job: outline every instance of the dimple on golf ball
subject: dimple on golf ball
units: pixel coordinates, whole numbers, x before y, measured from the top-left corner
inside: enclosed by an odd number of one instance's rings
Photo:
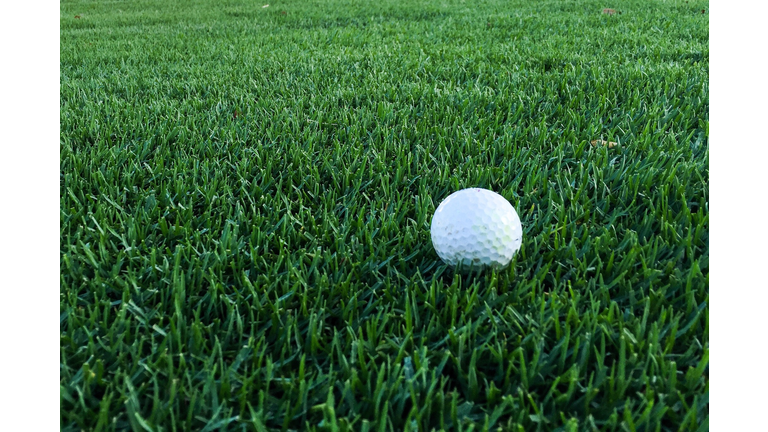
[[[431,238],[435,249],[440,258],[448,265],[475,268],[486,266],[497,268],[505,268],[522,245],[522,227],[519,217],[511,204],[502,196],[489,190],[480,188],[469,188],[455,192],[442,201],[436,210],[431,223]]]

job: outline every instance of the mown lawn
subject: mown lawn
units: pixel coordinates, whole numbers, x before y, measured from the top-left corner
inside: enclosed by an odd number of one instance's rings
[[[62,430],[211,431],[259,430],[422,431],[440,430],[583,431],[691,431],[708,429],[709,275],[709,86],[708,3],[704,1],[392,1],[291,0],[229,1],[61,1],[60,130],[60,378]],[[480,186],[501,193],[517,208],[525,230],[522,249],[506,270],[458,276],[441,263],[430,242],[429,225],[436,206],[453,190]],[[601,14],[605,6],[622,13]]]

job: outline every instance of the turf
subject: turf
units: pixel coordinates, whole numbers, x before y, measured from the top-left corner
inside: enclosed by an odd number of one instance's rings
[[[555,431],[668,431],[708,429],[709,276],[708,149],[709,69],[707,1],[402,1],[278,0],[266,7],[253,1],[138,1],[84,2],[61,2],[60,127],[60,414],[62,431],[273,430],[396,431],[464,430]],[[449,194],[463,187],[485,187],[501,193],[518,209],[525,231],[522,249],[506,270],[458,275],[441,263],[430,242],[429,227],[434,208]],[[606,6],[622,13],[601,14]]]

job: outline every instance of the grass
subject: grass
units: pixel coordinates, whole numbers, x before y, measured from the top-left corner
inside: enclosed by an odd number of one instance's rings
[[[134,1],[92,2],[66,0],[61,3],[60,357],[61,429],[65,431],[276,430],[390,431],[471,430],[548,431],[671,431],[708,429],[709,278],[708,147],[708,3],[700,1],[406,1],[277,0],[266,7],[252,1]],[[429,240],[430,217],[442,198],[463,187],[485,187],[503,194],[518,210],[525,232],[521,250],[506,270],[458,276],[440,262]],[[600,139],[619,143],[614,147],[590,145]],[[623,12],[612,16],[600,13],[605,6]]]

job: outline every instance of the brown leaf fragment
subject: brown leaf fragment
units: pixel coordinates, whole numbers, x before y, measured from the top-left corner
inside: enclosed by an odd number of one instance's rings
[[[603,14],[614,15],[617,11],[613,9],[609,8],[604,8],[602,11]]]
[[[79,19],[82,17],[79,15],[75,15],[74,17],[75,19]]]
[[[611,142],[603,140],[593,140],[590,142],[593,147],[598,146],[606,146],[609,148],[613,148],[619,145],[615,142]]]

